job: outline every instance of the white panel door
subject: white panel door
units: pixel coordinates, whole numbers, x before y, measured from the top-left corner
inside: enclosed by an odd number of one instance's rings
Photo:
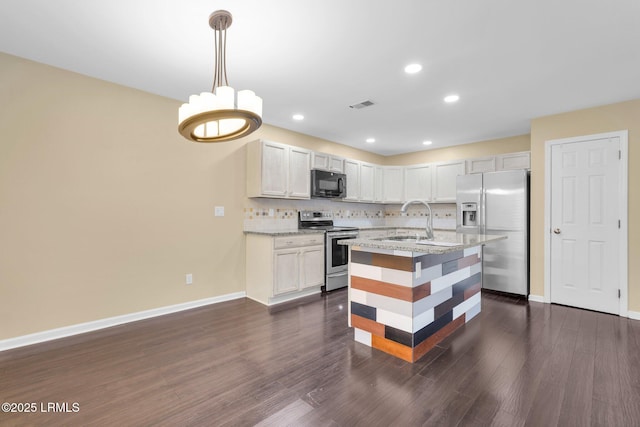
[[[302,249],[300,253],[300,289],[315,286],[319,286],[323,285],[325,280],[324,269],[324,245]]]
[[[362,163],[360,165],[360,189],[359,200],[363,202],[374,202],[375,196],[375,184],[374,165],[370,164]]]
[[[404,187],[405,191],[404,200],[413,200],[417,199],[427,201],[431,201],[432,193],[432,174],[431,165],[418,165],[405,167],[404,174]]]
[[[291,147],[288,160],[289,164],[288,187],[288,197],[310,199],[310,160],[311,154],[309,151],[295,147]]]
[[[360,163],[354,160],[350,160],[346,159],[344,163],[344,172],[346,175],[346,187],[347,191],[346,196],[344,199],[346,201],[350,200],[352,201],[356,201],[359,199],[360,189],[360,182],[359,178],[360,170]]]
[[[619,210],[618,206],[620,182],[619,137],[614,137],[553,145],[551,151],[551,302],[615,314],[619,314],[619,299],[620,275],[618,259],[619,255]]]
[[[296,249],[286,249],[284,250],[278,250],[274,252],[274,288],[273,292],[274,296],[285,293],[299,290],[299,281],[300,277],[299,272],[299,251]]]
[[[275,196],[286,197],[287,193],[287,176],[288,150],[287,146],[280,144],[268,142],[264,142],[262,148],[262,175],[261,179],[262,185],[261,194],[267,196]]]

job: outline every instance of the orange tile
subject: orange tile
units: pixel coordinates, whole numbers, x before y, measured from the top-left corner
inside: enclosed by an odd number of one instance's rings
[[[385,325],[379,323],[369,319],[353,314],[351,314],[351,325],[359,329],[369,332],[374,336],[379,336],[384,337],[385,333]]]
[[[372,293],[406,301],[413,302],[413,288],[393,284],[352,275],[351,278],[351,287],[357,289]]]
[[[389,340],[383,337],[372,335],[372,347],[392,355],[408,362],[413,362],[413,352],[411,348],[398,343],[394,341]]]

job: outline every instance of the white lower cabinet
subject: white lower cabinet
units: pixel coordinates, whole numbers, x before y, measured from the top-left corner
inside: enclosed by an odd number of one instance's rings
[[[308,295],[321,292],[321,287],[324,283],[324,233],[308,234],[281,236],[276,236],[257,234],[247,234],[246,249],[246,287],[247,297],[267,305],[278,303]]]

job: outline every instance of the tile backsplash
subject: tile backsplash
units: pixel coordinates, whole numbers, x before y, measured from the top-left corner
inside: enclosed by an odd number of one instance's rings
[[[332,211],[335,225],[360,227],[373,226],[414,227],[424,227],[428,216],[425,207],[418,205],[410,206],[406,215],[401,214],[399,205],[360,204],[320,199],[304,200],[299,201],[291,200],[267,199],[249,199],[248,203],[244,210],[244,229],[248,231],[261,230],[287,230],[298,229],[298,210],[317,210]],[[435,203],[430,205],[434,216],[433,224],[436,229],[455,229],[456,223],[456,207],[454,203],[449,204]]]

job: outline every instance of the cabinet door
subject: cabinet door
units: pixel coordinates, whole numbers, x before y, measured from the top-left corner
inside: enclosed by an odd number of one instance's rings
[[[518,153],[505,154],[497,156],[497,170],[505,170],[526,169],[530,169],[530,152],[522,152]]]
[[[315,286],[319,286],[324,284],[324,246],[303,248],[300,253],[300,289]]]
[[[390,203],[402,203],[404,194],[403,175],[403,167],[390,166],[392,167],[383,167],[383,202]]]
[[[262,148],[262,165],[261,194],[267,196],[273,196],[286,197],[287,193],[287,175],[288,153],[288,146],[270,142],[264,142]]]
[[[375,184],[374,165],[363,163],[360,166],[360,189],[359,200],[365,202],[373,202],[375,195]]]
[[[491,172],[496,170],[496,158],[493,156],[489,157],[471,159],[467,160],[467,173],[471,174],[476,173]]]
[[[278,250],[274,252],[274,285],[273,294],[277,295],[298,290],[299,286],[299,262],[298,249],[292,250]]]
[[[328,160],[328,167],[330,171],[335,172],[344,173],[344,159],[339,157],[331,156],[330,156]]]
[[[291,146],[288,158],[289,158],[288,197],[310,199],[310,151]]]
[[[410,166],[405,168],[404,179],[405,194],[404,199],[405,201],[417,199],[422,200],[431,201],[432,195],[432,176],[431,165],[417,165],[415,166]]]
[[[456,187],[457,175],[465,175],[465,164],[464,160],[459,162],[455,162],[436,164],[434,166],[435,175],[433,201],[446,202],[456,202]]]
[[[327,154],[314,152],[313,154],[312,152],[311,168],[314,169],[329,170],[329,160],[330,156]]]
[[[374,202],[382,202],[383,198],[383,170],[382,166],[374,166]]]
[[[345,167],[345,172],[347,180],[347,193],[344,199],[345,200],[357,201],[359,197],[360,186],[359,175],[360,166],[359,162],[352,160],[345,159],[344,165]]]

